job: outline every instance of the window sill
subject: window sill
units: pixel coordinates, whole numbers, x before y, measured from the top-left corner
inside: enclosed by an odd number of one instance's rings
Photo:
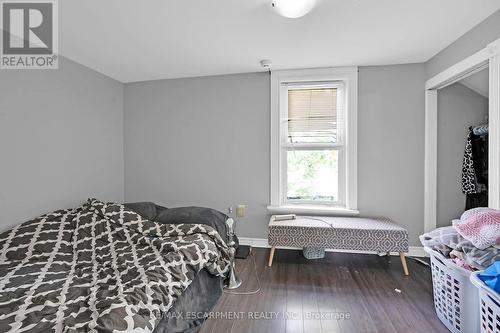
[[[342,216],[358,216],[359,212],[358,210],[339,207],[318,206],[312,205],[284,205],[282,206],[267,206],[268,212],[272,214],[292,214],[290,213],[299,214],[316,214]]]

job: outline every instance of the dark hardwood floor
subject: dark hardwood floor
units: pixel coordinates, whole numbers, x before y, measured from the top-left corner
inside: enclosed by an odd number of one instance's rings
[[[372,255],[333,253],[327,253],[325,259],[313,260],[306,260],[300,251],[288,250],[277,250],[272,268],[267,267],[268,249],[253,249],[247,260],[237,260],[237,270],[244,284],[234,292],[249,292],[257,289],[258,285],[256,280],[253,260],[255,259],[257,272],[261,282],[261,291],[253,295],[239,295],[223,294],[213,311],[214,318],[208,318],[201,329],[201,333],[226,332],[315,333],[361,332],[380,333],[418,333],[449,332],[435,315],[432,298],[432,287],[430,269],[408,258],[410,277],[403,276],[401,263],[398,256],[389,258]]]

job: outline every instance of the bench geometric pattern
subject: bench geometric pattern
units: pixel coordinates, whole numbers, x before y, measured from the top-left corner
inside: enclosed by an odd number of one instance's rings
[[[407,230],[399,226],[386,218],[370,218],[316,217],[307,218],[298,216],[296,220],[280,221],[271,220],[268,231],[268,241],[270,246],[305,247],[309,246],[330,249],[388,252],[408,252],[409,248],[408,235]]]

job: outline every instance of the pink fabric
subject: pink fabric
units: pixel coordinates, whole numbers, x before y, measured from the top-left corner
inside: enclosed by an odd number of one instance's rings
[[[478,208],[474,208],[467,210],[461,215],[459,224],[460,223],[463,223],[467,221],[471,216],[475,215],[479,214],[478,213],[495,211],[496,210],[491,208],[485,207],[476,207]]]
[[[482,250],[494,245],[500,245],[500,211],[496,210],[489,211],[485,211],[470,215],[464,223],[454,225],[455,228],[460,235],[471,242],[476,247]]]
[[[469,265],[463,259],[457,258],[455,258],[451,260],[458,266],[470,271],[474,271],[476,270]]]

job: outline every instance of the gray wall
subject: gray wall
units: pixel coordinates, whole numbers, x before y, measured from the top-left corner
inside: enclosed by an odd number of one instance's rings
[[[497,11],[485,20],[433,57],[426,63],[427,78],[430,78],[456,63],[464,59],[485,47],[489,43],[494,41],[500,37],[500,11]]]
[[[462,160],[464,152],[464,141],[467,133],[464,129],[465,126],[484,123],[485,117],[488,113],[488,99],[459,83],[456,83],[438,91],[438,171],[437,178],[438,182],[437,211],[437,225],[442,226],[451,225],[451,220],[459,217],[464,210],[465,204],[465,196],[461,190],[461,178]]]
[[[123,84],[61,57],[60,70],[3,70],[0,74],[0,230],[51,210],[78,205],[89,196],[110,200],[123,201]]]
[[[240,235],[248,237],[266,237],[267,214],[266,206],[269,202],[270,134],[269,112],[270,98],[270,74],[258,73],[145,82],[125,84],[125,198],[127,202],[150,200],[170,207],[189,205],[206,206],[225,211],[229,205],[247,204],[247,215],[238,226]]]
[[[239,236],[266,238],[268,218],[266,206],[269,202],[270,161],[269,157],[270,99],[269,73],[257,73],[125,84],[125,201],[151,200],[168,206],[199,205],[225,210],[227,206],[242,203],[247,205],[247,215],[239,226]],[[360,68],[359,80],[359,208],[363,215],[385,215],[409,228],[412,245],[418,245],[417,237],[423,230],[423,186],[424,64]]]
[[[361,67],[359,74],[359,121],[358,125],[359,143],[358,205],[361,215],[386,216],[406,227],[409,232],[411,245],[420,246],[418,236],[423,232],[424,166],[424,87],[425,73],[423,64],[408,65]]]

